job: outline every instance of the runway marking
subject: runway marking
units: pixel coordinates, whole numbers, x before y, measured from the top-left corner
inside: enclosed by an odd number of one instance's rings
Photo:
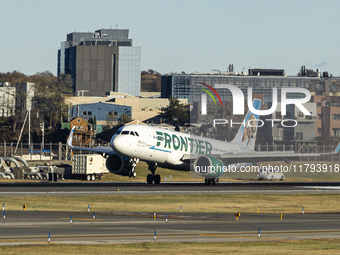
[[[73,218],[71,219],[76,220],[91,221],[103,221],[105,220],[99,219],[93,219],[79,218]],[[71,218],[60,218],[58,219],[62,219],[65,220],[63,219],[68,220]]]
[[[48,242],[32,241],[26,241],[16,240],[4,239],[0,239],[0,242],[10,242],[25,243],[29,243],[44,244],[48,244],[52,243],[51,241],[50,243]]]
[[[299,188],[310,189],[314,189],[318,188],[319,189],[332,190],[336,191],[340,190],[340,187],[336,186],[298,186]]]

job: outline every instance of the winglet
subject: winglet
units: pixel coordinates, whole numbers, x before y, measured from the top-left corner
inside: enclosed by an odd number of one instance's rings
[[[70,134],[67,141],[67,146],[72,147],[70,148],[74,147],[72,145],[73,133],[75,128],[74,126],[71,130]]]

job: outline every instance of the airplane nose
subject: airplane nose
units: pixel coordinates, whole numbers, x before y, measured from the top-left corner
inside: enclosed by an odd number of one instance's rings
[[[113,150],[117,152],[122,154],[126,154],[126,147],[127,143],[125,138],[124,140],[124,136],[114,136],[111,141],[111,146]]]
[[[114,135],[111,140],[110,142],[112,149],[116,151],[117,149],[118,141],[118,137],[115,135]]]

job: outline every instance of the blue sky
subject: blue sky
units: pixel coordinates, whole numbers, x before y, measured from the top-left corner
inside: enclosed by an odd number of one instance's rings
[[[17,70],[26,74],[31,74],[48,70],[55,74],[57,69],[57,51],[62,41],[66,40],[66,34],[75,31],[87,32],[102,28],[118,27],[130,29],[130,36],[135,46],[141,46],[142,52],[141,70],[153,69],[162,73],[178,72],[209,71],[215,69],[225,71],[229,64],[234,64],[236,71],[255,67],[270,68],[283,68],[288,75],[295,75],[302,65],[311,68],[329,72],[336,76],[340,76],[340,35],[339,31],[340,19],[340,1],[288,0],[283,1],[267,0],[212,0],[208,1],[198,0],[165,0],[161,1],[149,0],[138,1],[132,0],[119,0],[77,1],[73,0],[45,1],[36,0],[26,1],[22,0],[16,1],[0,0],[1,7],[0,38],[0,73]]]

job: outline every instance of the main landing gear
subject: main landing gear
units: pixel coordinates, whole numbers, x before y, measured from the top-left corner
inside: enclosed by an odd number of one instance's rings
[[[214,186],[218,184],[219,180],[219,178],[205,178],[205,183],[206,185],[210,185],[210,184],[214,185]]]
[[[156,174],[155,176],[155,172],[157,168],[157,163],[151,163],[153,164],[148,164],[148,170],[150,170],[152,174],[148,174],[147,177],[147,182],[148,184],[152,184],[154,182],[155,184],[159,184],[161,180],[161,178],[159,174]]]
[[[135,178],[136,177],[135,166],[136,168],[138,161],[139,163],[139,159],[137,158],[130,158],[130,163],[132,164],[132,168],[129,172],[129,176],[131,179],[131,177]]]

